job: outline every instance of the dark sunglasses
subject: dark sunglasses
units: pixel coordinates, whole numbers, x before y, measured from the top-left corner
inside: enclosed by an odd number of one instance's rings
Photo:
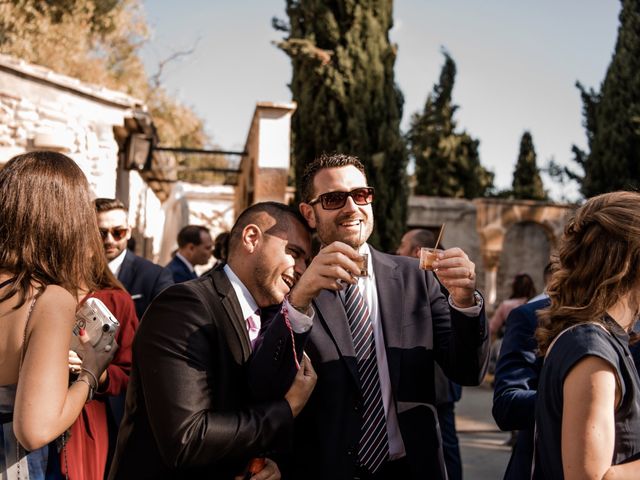
[[[119,241],[126,236],[128,232],[128,228],[122,227],[116,227],[108,229],[104,228],[99,228],[100,234],[103,240],[106,240],[110,233],[115,241]]]
[[[320,195],[316,198],[308,202],[309,205],[313,205],[320,202],[324,210],[333,210],[341,208],[345,205],[348,197],[351,197],[356,205],[368,205],[374,200],[374,187],[363,187],[354,189],[348,192],[340,191],[329,192]]]

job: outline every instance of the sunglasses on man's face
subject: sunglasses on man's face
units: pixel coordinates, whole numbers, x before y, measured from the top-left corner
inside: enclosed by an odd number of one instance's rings
[[[374,187],[363,187],[354,189],[348,192],[340,191],[329,192],[320,195],[316,198],[308,202],[309,205],[313,205],[320,202],[323,209],[328,210],[332,210],[339,209],[345,206],[348,197],[352,198],[355,204],[361,206],[370,204],[374,198]]]
[[[100,234],[103,240],[106,240],[110,234],[115,241],[119,241],[126,236],[128,232],[128,228],[124,227],[116,227],[108,229],[104,228],[99,228]]]

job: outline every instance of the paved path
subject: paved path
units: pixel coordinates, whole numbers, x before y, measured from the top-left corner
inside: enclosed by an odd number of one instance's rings
[[[501,480],[510,456],[511,448],[503,445],[510,435],[499,430],[495,423],[491,414],[492,398],[493,392],[489,384],[484,384],[479,387],[464,387],[461,401],[456,404],[456,421],[461,449],[464,480]]]

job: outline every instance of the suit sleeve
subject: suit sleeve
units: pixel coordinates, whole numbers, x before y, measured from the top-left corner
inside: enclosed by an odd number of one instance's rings
[[[468,316],[451,307],[440,290],[440,286],[430,272],[426,272],[427,276],[428,297],[430,298],[431,314],[433,322],[434,348],[435,358],[449,379],[462,385],[477,385],[481,383],[487,370],[489,354],[489,343],[488,328],[484,305],[477,316]]]
[[[297,372],[295,355],[299,364],[302,360],[303,352],[310,330],[304,333],[294,333],[289,328],[279,305],[278,309],[270,310],[268,316],[263,308],[261,332],[254,346],[248,369],[249,387],[253,399],[262,401],[282,399],[290,387]]]
[[[505,332],[495,374],[495,384],[492,413],[497,425],[503,430],[510,430],[533,429],[535,420],[535,406],[539,373],[541,368],[540,361],[535,354],[536,349],[535,332],[537,321],[534,310],[524,306],[512,310],[507,319]]]
[[[221,372],[225,370],[211,368],[221,362],[231,362],[227,334],[211,316],[216,312],[221,315],[220,310],[212,310],[207,306],[213,299],[204,297],[187,284],[177,284],[164,291],[150,306],[134,343],[134,352],[143,389],[151,430],[165,462],[174,468],[202,466],[221,461],[232,461],[269,453],[275,445],[287,448],[292,434],[293,418],[287,402],[283,400],[267,403],[249,403],[239,394],[236,408],[222,411],[213,404],[215,388],[225,388],[229,380],[215,377],[215,371]],[[227,316],[218,323],[224,324],[229,321]]]
[[[148,300],[150,301],[166,288],[174,284],[173,276],[172,271],[165,267],[161,267],[160,271],[155,281],[152,291],[152,297]]]

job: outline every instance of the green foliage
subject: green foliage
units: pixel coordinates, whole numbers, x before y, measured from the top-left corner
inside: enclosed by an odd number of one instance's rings
[[[513,197],[517,199],[547,200],[547,195],[544,190],[538,167],[536,161],[536,154],[531,134],[525,130],[521,139],[519,156],[514,170],[512,186]]]
[[[150,84],[138,53],[139,48],[147,36],[147,26],[138,0],[9,0],[0,3],[0,52],[14,56],[90,83],[121,91],[143,100],[148,106],[157,128],[161,142],[167,145],[178,146],[201,147],[207,139],[202,122],[191,108],[181,105],[168,95],[158,84]]]
[[[584,170],[584,176],[580,177],[582,194],[587,197],[619,189],[640,189],[640,134],[638,127],[638,114],[640,110],[640,2],[636,0],[623,0],[617,41],[614,54],[598,95],[592,89],[589,93],[578,83],[582,96],[584,121],[590,151],[587,153],[575,147],[573,149],[576,161]]]
[[[277,30],[288,31],[288,37],[277,45],[291,57],[293,70],[290,88],[298,107],[292,119],[295,171],[297,186],[306,165],[325,152],[341,152],[358,156],[365,164],[369,183],[377,189],[374,210],[376,217],[376,230],[370,241],[385,250],[393,250],[398,243],[405,226],[408,192],[406,174],[407,158],[405,146],[399,127],[402,114],[403,98],[394,81],[394,66],[397,48],[389,42],[389,31],[392,26],[392,2],[388,0],[320,2],[316,0],[287,0],[288,25],[274,19],[274,25]]]
[[[467,132],[456,132],[456,123],[452,117],[458,107],[452,103],[452,93],[455,81],[456,69],[455,63],[445,50],[445,62],[442,68],[439,81],[428,96],[423,112],[413,114],[409,131],[407,135],[410,154],[415,159],[416,194],[461,198],[474,198],[489,195],[493,185],[493,174],[481,165],[478,150],[479,141],[474,139]]]

